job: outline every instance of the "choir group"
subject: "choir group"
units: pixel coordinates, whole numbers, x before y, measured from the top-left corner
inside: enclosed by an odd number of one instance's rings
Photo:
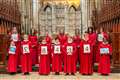
[[[38,73],[41,75],[47,75],[51,72],[56,73],[54,74],[59,75],[61,71],[62,72],[63,72],[67,75],[75,75],[78,69],[77,68],[79,65],[79,73],[83,75],[92,75],[94,71],[93,72],[94,63],[98,62],[98,73],[100,73],[102,75],[108,75],[110,72],[110,57],[112,53],[112,48],[109,43],[108,40],[109,40],[109,36],[106,31],[105,33],[102,28],[100,29],[99,33],[95,32],[94,32],[92,27],[88,28],[88,32],[87,30],[82,37],[80,36],[79,31],[80,30],[76,30],[75,36],[72,36],[64,34],[64,31],[61,30],[59,34],[53,38],[51,38],[47,32],[46,36],[42,37],[39,40],[38,37],[34,34],[37,34],[35,32],[31,35],[24,34],[23,36],[23,40],[22,41],[21,36],[22,35],[18,34],[16,27],[13,27],[13,28],[10,34],[10,46],[8,50],[8,65],[7,67],[8,73],[12,74],[16,74],[19,66],[20,68],[22,73],[25,75],[29,74],[29,72],[32,72],[32,67],[37,65],[38,64],[39,64],[38,69],[39,67]]]

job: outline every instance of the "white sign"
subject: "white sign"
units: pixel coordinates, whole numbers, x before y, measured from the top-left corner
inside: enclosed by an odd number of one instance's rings
[[[90,53],[90,45],[89,44],[85,44],[84,47],[84,53]]]
[[[48,53],[47,46],[41,46],[41,54],[43,55],[47,55]]]
[[[103,41],[103,34],[98,34],[98,41]]]
[[[23,45],[23,52],[24,54],[29,53],[30,53],[29,46],[30,45]]]
[[[16,46],[10,46],[9,53],[10,54],[15,54],[16,52]]]
[[[71,46],[67,46],[67,51],[68,55],[72,55],[73,51],[73,47]]]
[[[60,46],[54,46],[54,51],[55,55],[56,53],[60,54],[61,53]]]
[[[18,34],[12,34],[11,37],[13,41],[18,41]]]
[[[100,51],[101,54],[109,54],[109,48],[101,48]]]

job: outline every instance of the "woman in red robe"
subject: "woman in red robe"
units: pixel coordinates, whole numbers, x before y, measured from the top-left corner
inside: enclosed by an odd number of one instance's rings
[[[76,72],[76,46],[73,41],[72,37],[68,37],[68,40],[66,44],[64,44],[63,50],[65,54],[64,57],[64,72],[67,74],[65,75],[69,75],[71,73],[73,76]]]
[[[43,38],[45,39],[43,39],[41,44],[39,44],[38,51],[38,52],[40,56],[39,69],[39,74],[42,75],[48,75],[50,72],[50,58],[51,46],[48,44],[47,43],[45,37]]]
[[[14,27],[13,26],[12,31],[10,34],[10,39],[12,42],[13,40],[16,46],[16,51],[17,63],[17,68],[21,63],[20,62],[21,54],[20,49],[21,51],[21,45],[20,36],[17,31],[17,29],[18,28]]]
[[[16,50],[16,46],[14,42],[12,41],[10,45],[10,47],[8,51],[9,54],[7,55],[9,56],[8,59],[8,72],[11,74],[15,74],[17,71],[17,59]]]
[[[98,47],[103,41],[103,39],[105,36],[108,40],[109,37],[107,33],[103,31],[103,28],[100,28],[100,32],[97,37],[97,43]],[[99,48],[97,49],[96,58],[96,62],[99,62],[100,57]]]
[[[55,42],[52,49],[52,54],[51,52],[52,56],[52,71],[55,72],[56,75],[59,75],[59,72],[62,72],[62,45],[60,43],[59,39],[57,38],[56,37]]]
[[[31,49],[31,43],[28,39],[28,35],[24,35],[24,39],[21,43],[22,49],[21,48],[22,52],[21,50],[22,54],[21,60],[22,68],[22,73],[24,73],[24,75],[30,74],[28,73],[32,71],[32,61],[30,47]]]
[[[33,67],[34,65],[38,64],[38,50],[37,52],[38,48],[38,43],[36,34],[35,29],[32,34],[34,34],[29,36],[29,41],[31,41],[31,50],[32,62]]]
[[[99,49],[100,55],[100,59],[98,68],[98,72],[103,75],[109,75],[110,71],[110,56],[112,52],[112,47],[111,47],[109,43],[108,45],[108,42],[106,38],[104,38],[103,43],[100,44]]]
[[[84,39],[85,40],[81,41],[80,48],[80,59],[81,57],[80,62],[80,71],[79,72],[84,75],[92,75],[93,71],[93,62],[92,64],[93,60],[93,56],[91,55],[93,55],[92,48],[92,44],[90,40],[89,41],[89,37],[88,33],[85,33],[84,38]]]

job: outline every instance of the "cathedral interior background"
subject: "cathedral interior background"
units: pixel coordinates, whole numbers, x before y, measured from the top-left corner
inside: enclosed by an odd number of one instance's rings
[[[0,44],[0,67],[4,68],[3,65],[4,67],[6,63],[5,61],[6,57],[5,55],[7,47],[7,38],[6,34],[10,31],[12,27],[16,26],[17,27],[19,32],[21,33],[24,32],[30,34],[31,32],[31,28],[35,28],[39,33],[41,36],[45,35],[45,32],[48,31],[50,35],[51,35],[58,32],[60,29],[64,29],[67,35],[68,32],[70,35],[74,35],[75,31],[75,29],[79,29],[81,34],[82,34],[86,31],[88,27],[95,27],[93,28],[98,29],[101,27],[105,29],[106,31],[110,31],[111,33],[113,50],[112,61],[112,66],[118,70],[120,67],[120,0],[0,0]],[[5,49],[2,48],[4,47]]]

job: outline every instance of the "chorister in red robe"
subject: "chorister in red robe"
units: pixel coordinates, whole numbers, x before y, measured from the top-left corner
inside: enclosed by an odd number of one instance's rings
[[[51,44],[52,40],[48,33],[46,33],[46,40],[47,44]]]
[[[51,46],[48,44],[47,43],[45,38],[43,39],[41,44],[39,44],[38,49],[38,53],[40,56],[39,69],[39,74],[44,75],[48,75],[50,72],[50,57],[51,53],[50,55],[51,50]]]
[[[31,52],[30,47],[31,49],[31,43],[28,39],[28,35],[24,35],[24,39],[21,43],[21,49],[22,55],[21,59],[22,71],[25,75],[26,74],[32,71],[32,63]]]
[[[104,37],[104,42],[103,42],[99,45],[100,59],[98,68],[98,72],[102,74],[103,75],[108,75],[110,72],[110,56],[112,52],[112,48],[108,43],[106,39]]]
[[[9,53],[8,56],[8,71],[9,73],[13,73],[17,72],[17,59],[16,50],[16,46],[14,42],[12,41],[9,48],[8,53]]]
[[[75,72],[76,74],[76,46],[73,41],[72,37],[69,37],[67,43],[64,44],[63,50],[65,54],[64,57],[64,71],[66,74],[67,76],[70,72],[73,76]]]
[[[10,39],[12,42],[13,40],[16,46],[16,52],[17,62],[17,66],[21,65],[20,64],[21,52],[20,53],[21,47],[21,45],[20,36],[17,31],[16,27],[13,27],[12,31],[10,35],[11,36]]]
[[[85,36],[85,40],[81,41],[80,46],[80,71],[79,72],[84,75],[91,75],[93,72],[93,58],[92,45],[91,40],[90,42],[88,33],[85,33],[84,38]]]
[[[78,62],[80,57],[79,56],[80,49],[80,45],[79,45],[81,41],[80,35],[75,35],[73,38],[75,44],[77,49],[75,50],[77,50],[76,53],[76,64]]]
[[[55,42],[52,48],[52,54],[51,52],[52,56],[52,71],[59,75],[59,72],[62,72],[62,45],[60,43],[58,37],[57,39],[56,37]]]
[[[29,41],[31,41],[31,51],[32,61],[32,65],[38,64],[38,50],[37,52],[38,48],[38,44],[37,37],[36,35],[30,35],[29,37]]]
[[[101,29],[101,32],[98,34],[97,39],[97,43],[98,47],[103,41],[103,39],[105,36],[108,40],[109,37],[107,33],[102,31]],[[96,58],[96,62],[99,62],[100,57],[99,48],[97,49]]]

